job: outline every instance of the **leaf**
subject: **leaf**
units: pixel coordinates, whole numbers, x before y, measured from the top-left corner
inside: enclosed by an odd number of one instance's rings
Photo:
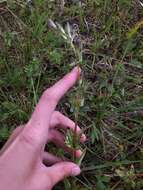
[[[86,147],[83,151],[81,156],[77,162],[78,165],[81,166],[81,164],[86,154]]]
[[[138,29],[142,27],[143,25],[143,20],[141,20],[138,22],[128,31],[127,36],[129,39],[133,37],[138,31]]]
[[[72,148],[73,148],[73,135],[71,130],[68,130],[66,134],[65,143],[67,147]]]
[[[96,190],[106,190],[106,188],[104,184],[100,179],[99,177],[96,187]]]
[[[4,127],[0,128],[0,141],[6,140],[10,134],[10,132],[8,128],[9,127]]]
[[[92,126],[91,139],[93,145],[95,142],[95,140],[99,141],[99,137],[100,133],[99,129],[97,128],[95,123],[93,122]]]

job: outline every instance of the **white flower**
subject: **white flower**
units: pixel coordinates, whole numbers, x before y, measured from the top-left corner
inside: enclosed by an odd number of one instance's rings
[[[143,8],[143,2],[139,1],[140,4]]]
[[[55,28],[53,29],[57,29],[57,27],[53,20],[49,19],[48,23],[50,27]]]

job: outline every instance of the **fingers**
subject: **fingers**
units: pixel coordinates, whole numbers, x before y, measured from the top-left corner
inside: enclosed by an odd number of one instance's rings
[[[32,141],[35,141],[35,146],[36,144],[40,144],[43,146],[44,143],[46,143],[49,125],[49,124],[51,117],[52,114],[58,102],[67,91],[74,85],[77,80],[79,76],[79,68],[77,67],[75,67],[72,71],[54,85],[45,91],[41,97],[38,104],[37,105],[34,112],[33,113],[31,118],[27,124],[24,130],[23,129],[23,134],[24,138],[27,138],[27,140],[32,139]]]
[[[81,156],[82,152],[81,150],[73,150],[73,149],[66,146],[65,142],[65,138],[63,134],[58,131],[57,131],[53,129],[54,130],[50,130],[50,135],[49,133],[48,141],[50,141],[54,143],[57,147],[61,148],[72,155],[73,155],[74,152],[75,156],[79,158]]]
[[[51,179],[52,187],[57,183],[64,179],[65,177],[72,176],[76,176],[80,174],[80,172],[81,172],[79,167],[75,164],[71,162],[62,162],[58,163],[52,166],[47,169],[47,176]]]
[[[47,152],[43,152],[43,156],[42,157],[43,163],[47,166],[49,166],[57,163],[63,161],[62,159]]]
[[[86,137],[83,133],[82,135],[82,131],[78,125],[75,132],[75,123],[70,119],[59,112],[57,111],[55,111],[52,116],[52,118],[50,124],[51,127],[55,127],[56,126],[65,130],[70,129],[74,132],[72,133],[76,133],[77,137],[79,134],[80,138],[81,143],[85,142],[86,141]]]
[[[50,88],[51,91],[53,95],[53,98],[56,102],[57,103],[64,95],[76,82],[79,77],[81,71],[79,67],[75,67],[70,73],[66,75],[54,85]]]

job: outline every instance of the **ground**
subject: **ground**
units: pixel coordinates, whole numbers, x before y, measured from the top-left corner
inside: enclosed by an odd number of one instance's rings
[[[82,161],[81,167],[83,172],[78,178],[65,180],[65,182],[58,185],[55,189],[98,190],[139,190],[143,189],[143,40],[143,3],[138,0],[66,0],[35,0],[31,1],[13,0],[0,0],[0,142],[2,147],[11,132],[15,127],[27,121],[43,90],[55,82],[71,69],[74,65],[79,64],[82,70],[82,79],[84,83],[84,88],[80,89],[77,87],[63,99],[58,108],[62,112],[74,120],[76,116],[74,109],[74,94],[82,93],[82,105],[78,114],[77,121],[87,136],[87,140],[82,149],[86,149],[86,154]],[[65,30],[68,22],[72,33],[76,34],[73,41],[76,50],[82,53],[82,61],[78,63],[75,55],[69,43],[63,38],[62,34],[51,26],[50,18],[55,23],[59,23]]]

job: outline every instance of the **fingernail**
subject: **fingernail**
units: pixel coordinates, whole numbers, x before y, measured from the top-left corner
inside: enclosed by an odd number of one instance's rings
[[[82,151],[80,150],[76,150],[75,152],[76,158],[80,158],[82,154]]]
[[[86,140],[86,135],[84,134],[81,135],[81,139],[84,143]]]
[[[81,68],[78,66],[77,66],[73,69],[74,73],[75,71],[79,73],[79,76],[81,72]]]
[[[83,134],[81,136],[82,139],[86,140],[86,136],[87,135]]]
[[[72,169],[71,174],[71,176],[75,176],[79,175],[81,171],[79,167],[77,166],[76,166]]]
[[[78,65],[77,67],[78,67],[79,76],[81,73],[81,69]]]

